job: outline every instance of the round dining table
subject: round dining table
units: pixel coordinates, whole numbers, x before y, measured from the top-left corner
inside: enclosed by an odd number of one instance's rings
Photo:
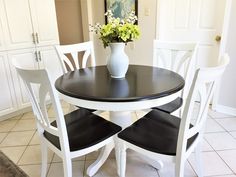
[[[55,86],[62,99],[69,103],[80,107],[102,111],[109,111],[110,115],[110,121],[111,121],[119,125],[123,128],[125,128],[133,123],[131,113],[138,110],[148,109],[168,103],[176,99],[179,95],[184,86],[185,82],[183,78],[178,74],[169,70],[156,67],[139,65],[129,65],[129,67],[125,77],[117,79],[111,77],[106,66],[99,66],[86,68],[68,72],[63,75],[56,80]],[[109,154],[116,144],[116,139],[115,142],[107,152],[103,152],[93,164],[88,169],[88,174],[92,175],[98,170]]]

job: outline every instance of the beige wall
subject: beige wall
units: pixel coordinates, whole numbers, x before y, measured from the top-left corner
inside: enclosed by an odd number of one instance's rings
[[[55,0],[57,16],[58,28],[59,32],[60,44],[69,44],[83,42],[83,38],[82,25],[81,11],[80,0]]]
[[[156,0],[138,0],[138,23],[141,29],[141,38],[134,43],[134,49],[130,44],[126,47],[126,51],[128,55],[130,60],[130,64],[135,64],[152,65],[152,57],[153,39],[155,38],[156,26]],[[96,22],[104,23],[104,0],[93,0],[92,2],[93,20],[94,24]],[[109,49],[104,49],[101,41],[97,39],[97,38],[96,34],[94,37],[95,49],[97,65],[105,64],[106,62],[107,56],[109,53]],[[149,12],[150,14],[145,14],[145,10]]]

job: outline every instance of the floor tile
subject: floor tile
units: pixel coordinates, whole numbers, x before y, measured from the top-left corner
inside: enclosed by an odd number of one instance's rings
[[[142,117],[148,113],[148,111],[144,111],[140,110],[141,111],[136,111],[137,119],[141,118]]]
[[[223,132],[226,130],[222,128],[214,119],[209,118],[206,120],[206,124],[205,133],[214,132]]]
[[[29,119],[27,120],[19,120],[15,126],[11,131],[20,131],[35,130],[36,128],[36,124],[34,119]]]
[[[61,100],[61,106],[64,108],[69,108],[70,106],[70,104],[65,101]]]
[[[227,164],[231,169],[231,171],[232,169],[235,174],[236,172],[236,150],[228,150],[226,151],[219,151],[217,152],[220,156]]]
[[[202,153],[202,157],[203,165],[202,163],[203,169],[203,176],[211,176],[218,175],[233,174],[233,173],[230,169],[218,155],[216,152],[204,152]],[[189,161],[192,167],[195,169],[196,169],[196,163],[194,154],[192,154],[191,156],[190,154]]]
[[[229,133],[225,132],[221,132],[223,133],[209,133],[204,135],[204,136],[207,141],[213,148],[213,149],[218,150],[219,150],[236,149],[236,139],[232,137]]]
[[[202,141],[202,151],[214,151],[214,150],[204,138]]]
[[[62,162],[62,160],[58,155],[54,153],[54,155],[52,161],[54,163]],[[85,161],[85,156],[80,156],[82,157],[78,157],[71,160],[73,161]]]
[[[99,115],[104,118],[104,119],[109,120],[109,112],[107,111],[105,111],[100,114]]]
[[[32,139],[31,140],[29,144],[30,145],[39,145],[40,143],[40,139],[37,131],[35,131],[35,132]]]
[[[30,112],[28,112],[23,115],[21,119],[23,120],[26,119],[35,119],[35,117],[32,111]]]
[[[229,132],[236,140],[236,131],[231,131],[233,132]]]
[[[49,170],[47,177],[62,177],[63,175],[63,164],[61,163],[52,163]],[[83,177],[84,166],[84,162],[82,161],[77,161],[72,163],[72,171],[73,177]]]
[[[24,114],[20,114],[20,115],[15,116],[7,120],[20,120],[23,115]]]
[[[236,175],[218,175],[216,176],[208,176],[211,177],[236,177]]]
[[[236,118],[226,118],[222,119],[216,119],[217,122],[228,131],[236,131]]]
[[[158,177],[158,175],[157,170],[141,160],[138,156],[127,157],[126,176],[127,177],[145,177],[143,176],[152,177]],[[116,163],[115,159],[108,159],[104,164],[99,170],[94,177],[118,177],[117,172]],[[88,166],[94,162],[92,161],[86,161],[86,166],[85,164],[86,170]],[[87,175],[85,176],[87,177]]]
[[[28,146],[23,155],[22,156],[22,157],[18,163],[18,165],[22,165],[35,164],[40,164],[41,162],[41,152],[40,145],[36,145],[34,146]],[[49,150],[48,153],[48,163],[50,163],[52,159],[53,154],[52,151]]]
[[[6,137],[7,133],[0,133],[0,144],[2,142],[5,137]]]
[[[100,152],[100,150],[96,151],[94,151],[86,155],[86,160],[96,160],[97,159]]]
[[[209,109],[208,114],[213,118],[217,118],[215,119],[220,118],[225,118],[232,117],[232,115],[229,115],[222,113],[214,111],[211,109]]]
[[[25,131],[23,132],[10,132],[0,145],[1,146],[17,146],[28,145],[35,131]]]
[[[1,147],[0,150],[7,156],[15,163],[19,162],[18,161],[21,157],[26,148],[26,146],[21,146],[17,147]]]
[[[41,165],[22,165],[24,166],[19,166],[25,173],[29,175],[29,177],[41,177]],[[49,166],[48,164],[48,168],[49,170]]]
[[[164,166],[163,169],[159,170],[158,171],[158,172],[160,176],[161,177],[175,177],[175,164],[170,162],[164,162]],[[197,177],[197,176],[194,171],[190,165],[188,161],[187,161],[185,165],[184,176],[185,177]]]
[[[11,121],[5,120],[7,121],[1,121],[0,124],[0,130],[1,134],[3,132],[10,132],[8,131],[12,130],[12,128],[16,125],[17,121],[18,120],[9,120]]]

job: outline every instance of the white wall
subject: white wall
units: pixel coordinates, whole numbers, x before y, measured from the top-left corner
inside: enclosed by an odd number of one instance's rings
[[[138,0],[138,24],[141,29],[141,35],[140,39],[136,40],[133,45],[130,44],[126,46],[126,51],[128,55],[130,60],[130,64],[135,64],[152,65],[152,57],[153,39],[155,38],[156,28],[156,0]],[[97,36],[94,36],[95,49],[97,65],[101,65],[106,63],[107,56],[110,52],[108,48],[104,49],[101,41],[99,40],[98,40]],[[94,0],[92,1],[93,11],[93,23],[98,22],[102,24],[104,23],[104,0]],[[150,12],[148,16],[147,12]],[[145,9],[146,10],[146,16],[145,13]]]
[[[218,105],[220,105],[228,107],[234,109],[236,115],[236,1],[232,0],[231,14],[230,17],[229,29],[228,34],[226,47],[226,51],[229,55],[231,59],[230,63],[225,72],[222,78],[220,89],[219,97],[218,101]]]

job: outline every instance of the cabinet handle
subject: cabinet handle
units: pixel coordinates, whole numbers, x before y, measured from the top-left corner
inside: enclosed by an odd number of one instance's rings
[[[36,35],[36,42],[39,43],[39,37],[37,32]]]
[[[37,63],[39,61],[38,56],[38,54],[36,50],[35,53],[35,59]]]
[[[33,43],[36,44],[35,34],[33,33],[32,32]]]
[[[38,57],[39,61],[42,61],[41,53],[42,52],[38,51]]]

